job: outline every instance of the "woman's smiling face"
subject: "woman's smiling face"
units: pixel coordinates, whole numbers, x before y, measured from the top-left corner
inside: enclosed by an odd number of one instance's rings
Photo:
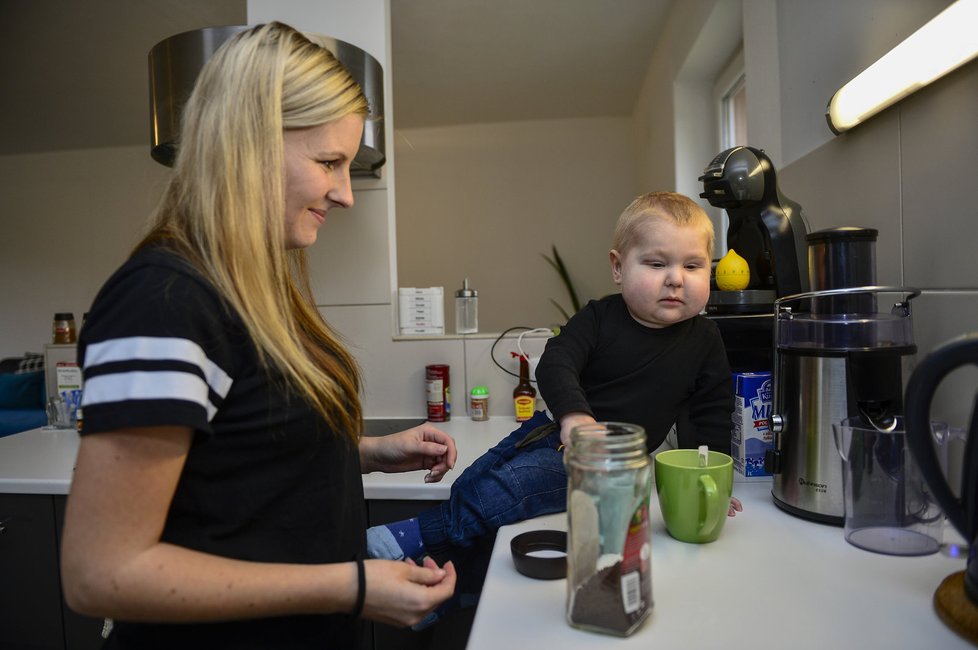
[[[701,229],[688,226],[680,226],[667,219],[655,217],[645,222],[635,243],[622,254],[615,250],[610,251],[613,279],[622,289],[623,296],[630,313],[635,320],[648,327],[661,328],[686,320],[700,313],[705,307],[709,297],[711,265],[708,249],[708,241]]]
[[[335,207],[351,207],[354,202],[350,177],[350,165],[358,150],[364,123],[363,116],[351,114],[332,122],[309,128],[285,130],[284,137],[285,179],[285,236],[286,248],[305,248],[316,242],[319,227],[325,222],[328,211]]]

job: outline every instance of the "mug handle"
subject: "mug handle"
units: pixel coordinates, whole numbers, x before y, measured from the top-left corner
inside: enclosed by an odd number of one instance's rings
[[[954,370],[966,364],[978,365],[978,334],[970,334],[949,341],[935,349],[915,368],[908,382],[904,401],[905,405],[907,443],[934,496],[955,528],[970,541],[975,533],[974,527],[978,522],[972,522],[974,503],[965,503],[966,495],[959,499],[953,493],[939,465],[932,441],[930,409],[933,396],[942,379]],[[972,486],[978,481],[978,440],[978,400],[972,410],[969,433],[965,448],[965,463],[966,473],[962,482],[963,490],[973,490]]]
[[[699,534],[705,536],[710,535],[721,520],[719,515],[725,515],[727,511],[720,509],[719,496],[717,486],[712,476],[705,474],[701,474],[698,479],[701,495],[705,503],[705,508],[699,508],[704,514],[700,521]]]

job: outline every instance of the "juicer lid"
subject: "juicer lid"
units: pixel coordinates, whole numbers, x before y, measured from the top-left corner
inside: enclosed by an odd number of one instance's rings
[[[776,300],[776,315],[775,338],[777,348],[829,353],[840,353],[857,350],[890,349],[894,350],[915,348],[910,307],[910,300],[920,294],[920,290],[910,287],[869,286],[808,292]],[[826,297],[857,294],[898,293],[907,295],[904,300],[895,303],[889,312],[857,313],[814,313],[786,307],[784,303],[801,303]]]
[[[878,235],[878,230],[870,228],[857,227],[853,226],[844,226],[821,230],[807,234],[806,240],[809,244],[814,243],[826,242],[853,241],[867,241],[876,242]]]

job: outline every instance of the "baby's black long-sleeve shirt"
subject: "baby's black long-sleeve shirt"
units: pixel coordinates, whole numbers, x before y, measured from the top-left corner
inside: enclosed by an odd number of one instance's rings
[[[665,328],[649,328],[638,323],[629,313],[620,293],[589,303],[570,319],[557,336],[549,340],[536,370],[536,376],[541,396],[555,419],[572,412],[587,412],[600,421],[628,422],[644,427],[650,452],[662,443],[673,424],[677,423],[680,447],[691,447],[706,443],[712,450],[729,454],[733,406],[731,371],[719,331],[715,323],[700,315]]]

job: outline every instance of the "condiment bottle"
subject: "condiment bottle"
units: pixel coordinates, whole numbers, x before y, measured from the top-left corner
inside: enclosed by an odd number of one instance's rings
[[[427,420],[431,422],[445,422],[451,420],[450,373],[450,367],[445,364],[434,364],[426,366],[425,374],[426,380]]]
[[[520,375],[519,382],[513,392],[516,421],[523,422],[532,418],[534,414],[536,401],[536,390],[531,384],[529,380],[529,370],[527,357],[525,355],[513,353],[514,356],[518,356],[520,360]]]
[[[478,292],[470,288],[468,278],[465,277],[462,288],[455,293],[455,298],[456,334],[469,334],[478,332]]]
[[[572,627],[627,637],[636,630],[652,610],[651,569],[651,531],[649,516],[652,476],[644,429],[637,425],[613,422],[599,422],[576,427],[571,431],[570,445],[563,454],[568,476],[567,601],[565,618]]]
[[[67,312],[55,313],[52,327],[53,341],[54,344],[71,344],[76,342],[76,331],[73,313]]]
[[[489,419],[488,406],[489,391],[487,387],[480,385],[472,388],[470,392],[470,402],[469,409],[471,419],[475,421],[485,421]]]

